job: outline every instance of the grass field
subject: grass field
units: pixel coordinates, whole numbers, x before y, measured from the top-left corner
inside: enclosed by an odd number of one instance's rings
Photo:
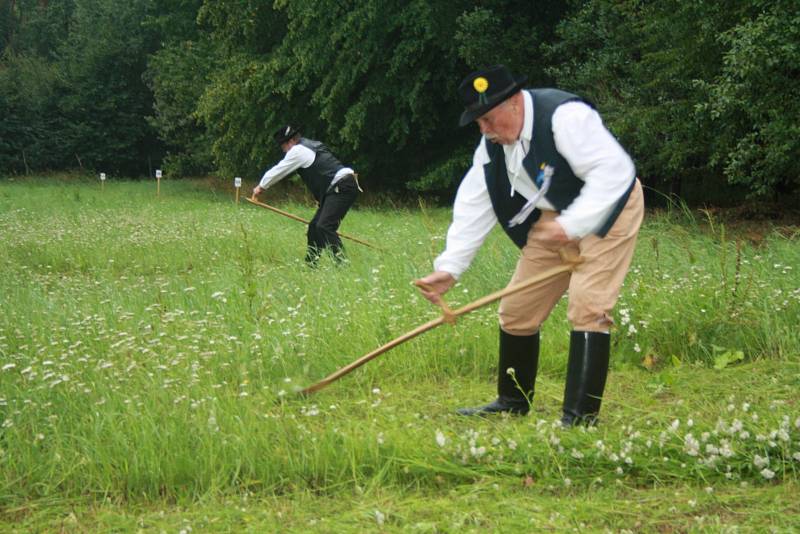
[[[232,191],[206,182],[162,182],[159,198],[152,182],[108,182],[103,189],[87,180],[1,180],[0,186],[0,532],[397,532],[631,531],[788,532],[800,529],[800,233],[790,226],[725,224],[715,216],[683,210],[648,214],[615,316],[611,370],[599,427],[567,430],[558,427],[569,331],[562,302],[543,328],[540,370],[532,413],[524,418],[471,419],[454,415],[455,408],[493,399],[497,336],[496,305],[489,306],[395,348],[306,400],[293,393],[437,315],[437,309],[419,296],[410,282],[428,273],[443,244],[450,213],[448,209],[403,206],[357,207],[346,218],[341,230],[382,246],[381,251],[346,242],[349,263],[338,267],[326,257],[314,271],[303,264],[305,226],[246,203],[235,205]],[[453,308],[505,287],[518,251],[497,229],[447,300]],[[314,212],[306,203],[284,201],[278,207],[306,218]]]

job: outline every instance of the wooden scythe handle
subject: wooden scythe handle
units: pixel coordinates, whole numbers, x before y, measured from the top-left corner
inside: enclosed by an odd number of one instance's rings
[[[565,263],[545,271],[538,275],[480,298],[460,308],[450,311],[453,320],[457,317],[468,313],[493,302],[503,297],[526,289],[540,282],[567,271],[573,271],[584,259],[579,257],[570,258],[567,254],[562,252],[561,256]],[[444,323],[446,317],[439,317],[416,328],[363,356],[353,362],[331,374],[320,381],[298,392],[299,394],[304,395],[316,392],[380,355],[397,346],[415,337]]]
[[[296,221],[304,223],[308,225],[310,221],[279,209],[257,200],[256,198],[251,197],[245,199],[249,202],[260,207],[267,209]],[[341,237],[377,250],[381,250],[379,247],[355,237],[349,235],[341,232],[336,233]]]

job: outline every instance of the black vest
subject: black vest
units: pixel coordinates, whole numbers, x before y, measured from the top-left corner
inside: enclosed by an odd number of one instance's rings
[[[544,196],[555,208],[559,213],[568,207],[580,193],[585,181],[575,176],[567,161],[557,152],[552,131],[552,116],[558,106],[569,101],[581,101],[593,105],[581,97],[556,89],[535,89],[529,90],[533,103],[533,136],[528,153],[523,160],[523,166],[531,178],[535,180],[541,168],[547,164],[554,169],[550,187]],[[490,160],[484,167],[485,176],[488,192],[496,215],[504,230],[519,248],[524,247],[530,227],[537,221],[542,213],[536,208],[524,222],[513,227],[508,226],[509,221],[519,212],[527,201],[525,197],[517,193],[510,197],[511,186],[506,167],[503,145],[487,142],[485,137],[480,141],[485,144]],[[608,219],[596,233],[599,237],[604,237],[613,225],[626,203],[636,179],[620,199]]]
[[[337,172],[344,167],[323,143],[301,137],[299,144],[311,150],[315,153],[315,159],[311,166],[298,169],[298,173],[317,201],[321,201],[328,189]]]

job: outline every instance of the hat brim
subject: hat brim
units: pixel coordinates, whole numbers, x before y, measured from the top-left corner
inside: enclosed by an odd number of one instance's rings
[[[485,104],[464,111],[461,116],[459,122],[460,127],[466,126],[503,102],[510,96],[514,94],[521,89],[527,81],[526,75],[515,79],[512,85],[500,92],[496,94]]]

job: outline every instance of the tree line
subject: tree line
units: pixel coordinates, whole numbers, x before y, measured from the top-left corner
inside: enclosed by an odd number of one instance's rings
[[[285,122],[301,124],[304,134],[326,141],[343,160],[359,170],[371,188],[395,192],[452,193],[468,165],[478,136],[475,127],[457,128],[461,104],[455,90],[461,78],[477,67],[500,63],[528,77],[530,86],[555,86],[584,96],[594,103],[613,132],[634,157],[642,181],[655,190],[693,200],[773,199],[797,191],[800,170],[800,4],[794,0],[574,0],[566,2],[507,0],[273,0],[0,0],[0,175],[76,169],[99,170],[126,176],[149,176],[157,165],[173,176],[216,174],[255,178],[280,155],[271,140],[272,131]]]

